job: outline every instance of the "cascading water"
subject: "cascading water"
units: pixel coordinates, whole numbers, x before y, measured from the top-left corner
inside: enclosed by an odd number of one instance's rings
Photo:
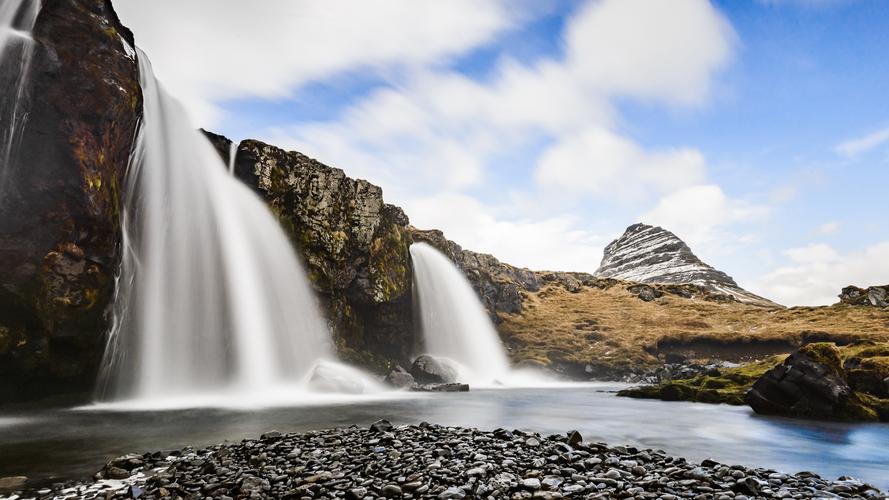
[[[453,360],[459,365],[461,381],[479,385],[486,385],[496,382],[502,382],[511,372],[504,348],[492,323],[466,277],[448,258],[432,246],[422,242],[411,245],[410,250],[419,305],[419,313],[427,353]]]
[[[100,392],[102,399],[154,399],[222,392],[249,395],[300,381],[305,388],[313,368],[320,360],[325,360],[324,369],[311,375],[315,379],[328,373],[364,382],[351,370],[336,370],[330,336],[303,271],[284,232],[262,201],[248,188],[228,174],[213,146],[191,125],[183,108],[158,85],[145,53],[138,52],[140,82],[143,90],[144,112],[127,179],[123,262],[115,304],[115,321],[106,350]]]
[[[7,174],[15,157],[15,150],[27,118],[27,102],[29,97],[26,92],[31,59],[34,47],[31,32],[41,5],[37,0],[3,0],[0,4],[0,193],[5,189]],[[0,194],[0,200],[4,197]]]
[[[235,167],[237,157],[238,147],[238,142],[232,141],[229,148],[228,169],[229,173],[233,175]]]

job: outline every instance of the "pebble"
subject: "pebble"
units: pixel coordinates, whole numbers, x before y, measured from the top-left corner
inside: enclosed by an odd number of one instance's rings
[[[88,498],[154,500],[164,498],[212,498],[220,500],[247,498],[342,498],[360,500],[368,497],[461,499],[466,498],[522,499],[599,498],[738,500],[753,497],[792,498],[884,498],[884,493],[865,483],[846,476],[830,482],[810,473],[786,474],[770,470],[723,465],[708,459],[698,465],[657,450],[641,450],[631,447],[609,447],[601,443],[585,442],[576,432],[552,436],[500,429],[492,432],[431,424],[396,426],[381,419],[368,428],[350,427],[291,434],[269,431],[259,438],[215,445],[206,448],[128,455],[113,460],[90,481],[69,481],[44,490],[17,491],[18,498],[54,497],[62,500]]]

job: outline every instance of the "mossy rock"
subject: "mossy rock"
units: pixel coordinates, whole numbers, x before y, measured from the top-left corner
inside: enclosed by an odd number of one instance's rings
[[[819,342],[806,345],[800,348],[798,352],[804,354],[813,361],[826,367],[833,373],[842,377],[843,375],[843,365],[841,356],[839,350],[835,344],[827,342]]]

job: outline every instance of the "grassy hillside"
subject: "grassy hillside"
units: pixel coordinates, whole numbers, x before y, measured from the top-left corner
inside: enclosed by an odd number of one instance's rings
[[[818,341],[831,341],[843,345],[862,339],[889,340],[889,309],[846,305],[771,309],[725,301],[705,294],[687,298],[671,293],[665,288],[656,286],[664,295],[651,301],[644,301],[626,289],[633,284],[618,282],[600,286],[584,286],[574,293],[557,283],[546,285],[536,292],[524,292],[522,313],[501,315],[499,330],[515,361],[549,366],[574,375],[618,375],[660,365],[667,354],[679,354],[691,360],[718,359],[745,362],[789,352],[803,344]]]

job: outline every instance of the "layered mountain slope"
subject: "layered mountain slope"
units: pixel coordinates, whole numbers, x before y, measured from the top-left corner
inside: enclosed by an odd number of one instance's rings
[[[609,244],[605,249],[602,261],[596,273],[597,277],[610,278],[641,283],[666,284],[691,284],[703,287],[711,292],[730,296],[739,302],[767,307],[779,307],[778,304],[743,289],[727,274],[714,268],[700,260],[691,250],[687,244],[671,232],[663,228],[639,223],[628,227],[623,235]]]

